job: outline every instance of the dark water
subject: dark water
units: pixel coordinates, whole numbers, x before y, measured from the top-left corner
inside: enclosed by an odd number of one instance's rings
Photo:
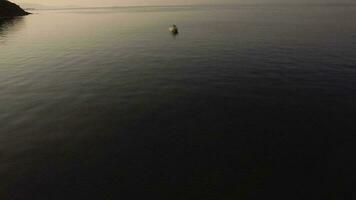
[[[308,199],[353,199],[356,178],[354,153],[356,138],[356,7],[339,5],[315,6],[245,6],[223,7],[160,7],[43,11],[28,17],[0,20],[0,198],[5,199],[136,199],[140,196],[171,199],[259,199],[263,198]],[[180,27],[180,35],[171,36],[167,29],[173,22]]]

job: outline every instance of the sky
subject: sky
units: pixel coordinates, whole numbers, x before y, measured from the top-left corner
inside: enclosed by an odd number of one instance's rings
[[[193,4],[218,3],[230,3],[235,1],[237,0],[11,0],[14,2],[20,4],[26,4],[30,3],[46,5],[60,6],[63,5],[71,5],[92,6],[118,6],[141,5],[166,5],[189,4]]]
[[[244,3],[242,4],[251,3],[310,3],[355,3],[355,0],[12,0],[12,1],[21,5],[26,4],[37,4],[53,6],[60,6],[73,5],[85,7],[94,6],[121,6],[144,5],[178,5],[182,4],[186,5],[193,4],[212,4],[235,3]]]

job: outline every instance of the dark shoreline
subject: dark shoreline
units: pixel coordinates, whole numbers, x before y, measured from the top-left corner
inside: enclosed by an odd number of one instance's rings
[[[9,1],[5,0],[4,1],[0,1],[0,18],[8,18],[20,16],[25,16],[30,14],[32,14],[24,10],[18,5]]]

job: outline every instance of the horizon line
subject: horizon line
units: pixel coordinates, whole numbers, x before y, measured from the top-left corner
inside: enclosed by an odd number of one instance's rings
[[[149,7],[154,8],[177,7],[190,7],[207,6],[211,7],[216,6],[221,6],[225,7],[232,6],[356,6],[356,3],[230,3],[218,4],[213,3],[209,4],[179,4],[173,5],[169,4],[165,5],[132,5],[122,6],[118,5],[108,6],[89,6],[83,7],[75,5],[52,6],[46,5],[38,4],[38,6],[44,6],[44,7],[48,6],[48,8],[38,8],[24,7],[25,10],[70,10],[93,9],[104,9],[127,8],[147,8]]]

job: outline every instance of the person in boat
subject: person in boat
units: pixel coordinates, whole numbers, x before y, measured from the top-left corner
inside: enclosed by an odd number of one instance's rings
[[[172,33],[177,34],[178,32],[178,28],[174,23],[173,25],[170,29]]]

